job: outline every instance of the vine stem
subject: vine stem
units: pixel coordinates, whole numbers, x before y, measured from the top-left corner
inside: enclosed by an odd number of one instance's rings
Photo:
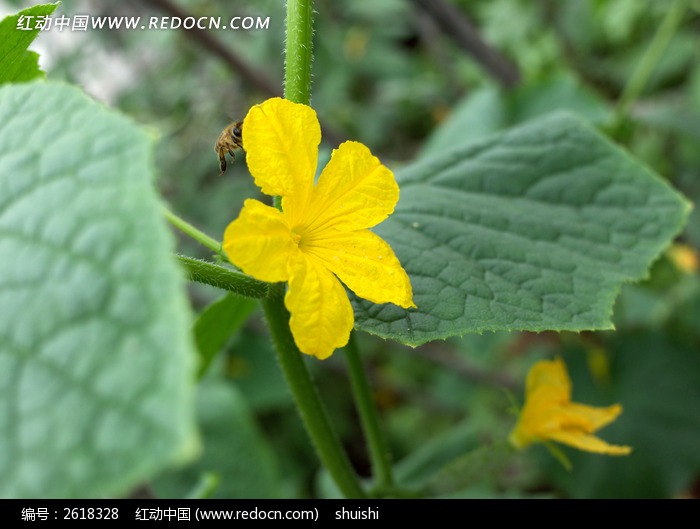
[[[282,282],[271,286],[269,297],[262,299],[262,306],[277,352],[277,357],[305,426],[319,457],[340,490],[348,498],[362,498],[366,497],[330,423],[327,413],[309,373],[301,353],[295,343],[289,327],[289,313],[285,307],[283,301],[285,286]]]
[[[296,404],[297,409],[320,459],[343,495],[348,498],[365,498],[366,496],[330,422],[327,412],[305,363],[304,359],[293,338],[289,325],[290,315],[284,304],[285,284],[280,283],[271,285],[268,296],[260,301],[275,347],[279,364],[283,372]],[[310,101],[311,69],[311,48],[313,4],[312,0],[288,0],[286,25],[287,33],[285,71],[285,97],[290,101],[308,105]],[[275,207],[281,209],[280,197],[273,197]]]
[[[354,331],[350,337],[349,343],[344,349],[350,377],[354,398],[364,433],[368,443],[370,458],[375,479],[375,488],[379,490],[393,489],[394,485],[390,456],[383,437],[376,408],[360,357]]]
[[[162,205],[162,211],[164,216],[168,222],[181,231],[204,246],[210,249],[222,257],[227,261],[228,260],[222,250],[222,243],[216,240],[202,232],[171,211],[166,207]]]
[[[311,82],[312,45],[313,25],[313,0],[287,0],[286,36],[285,75],[284,97],[292,102],[310,105]]]

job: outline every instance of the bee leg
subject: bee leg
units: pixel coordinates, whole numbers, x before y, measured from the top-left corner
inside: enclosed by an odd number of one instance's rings
[[[227,166],[225,155],[221,155],[219,156],[220,166],[220,174],[224,174],[226,170]]]
[[[232,160],[235,160],[235,152],[231,149],[229,149],[228,152],[232,158]]]

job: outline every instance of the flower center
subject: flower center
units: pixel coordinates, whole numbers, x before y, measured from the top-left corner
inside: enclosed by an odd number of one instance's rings
[[[296,246],[301,246],[302,237],[302,233],[299,232],[301,231],[298,227],[293,229],[292,229],[291,233],[293,241],[298,245]]]

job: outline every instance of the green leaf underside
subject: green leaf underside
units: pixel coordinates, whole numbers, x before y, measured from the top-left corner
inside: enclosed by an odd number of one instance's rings
[[[70,86],[59,84],[37,83],[0,87],[0,213],[0,471],[0,493],[0,497],[91,497],[124,493],[162,467],[190,456],[194,450],[193,389],[194,353],[188,331],[191,327],[181,272],[171,258],[172,239],[160,215],[160,204],[151,183],[151,142],[144,132],[122,117],[107,110]]]
[[[34,52],[26,50],[36,37],[40,30],[38,29],[26,30],[16,29],[20,15],[27,17],[32,17],[30,27],[34,27],[38,16],[49,15],[57,8],[58,3],[37,5],[19,12],[18,14],[6,17],[0,21],[0,84],[12,82],[20,82],[27,81],[44,76],[38,65],[38,55]]]
[[[402,196],[393,215],[375,229],[393,248],[410,277],[418,310],[406,310],[393,305],[378,305],[353,297],[357,329],[412,345],[467,333],[502,330],[580,330],[611,329],[612,303],[623,282],[643,279],[652,261],[680,230],[691,206],[669,185],[581,121],[566,114],[557,114],[411,166],[397,174]]]

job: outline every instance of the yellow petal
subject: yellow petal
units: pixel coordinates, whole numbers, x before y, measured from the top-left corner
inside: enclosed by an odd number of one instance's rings
[[[229,224],[224,235],[223,248],[232,263],[237,266],[244,272],[260,280],[271,282],[287,281],[288,277],[288,261],[291,255],[299,252],[297,244],[293,240],[291,231],[283,214],[279,211],[256,200],[247,199],[238,218]]]
[[[579,432],[572,432],[562,431],[551,434],[551,439],[574,447],[578,449],[600,454],[613,455],[627,455],[631,453],[632,448],[628,446],[612,445],[592,435]]]
[[[336,348],[346,345],[354,322],[354,315],[345,290],[339,281],[314,258],[299,252],[290,260],[290,273],[289,288],[285,298],[285,305],[291,314],[290,326],[295,342],[302,352],[323,359],[329,357]]]
[[[590,432],[596,431],[611,423],[619,416],[622,411],[622,407],[618,404],[606,407],[594,407],[582,404],[575,403],[571,403],[567,410],[569,414],[574,415],[581,420],[585,420]]]
[[[532,396],[546,388],[547,395],[540,398],[557,402],[569,402],[571,398],[571,382],[564,363],[559,357],[551,361],[544,360],[536,363],[530,370],[527,377],[526,388],[526,403],[530,400]]]
[[[524,416],[521,414],[517,424],[511,431],[508,438],[510,443],[517,449],[522,449],[540,439],[533,436],[525,426]]]
[[[372,227],[387,218],[393,211],[399,197],[399,189],[391,171],[380,163],[365,146],[357,142],[348,141],[340,145],[338,149],[333,151],[331,159],[324,169],[314,190],[309,209],[306,216],[305,231],[324,230],[331,226],[342,230],[356,230]]]
[[[545,387],[530,394],[520,415],[518,423],[512,432],[510,439],[516,447],[521,448],[532,443],[548,439],[552,431],[561,430],[562,406],[556,401],[547,397],[550,393]]]
[[[307,238],[303,238],[300,247],[302,251],[316,257],[357,295],[374,303],[393,303],[405,308],[414,307],[412,296],[412,289],[409,278],[389,245],[377,235],[367,230],[363,230],[347,232],[343,231],[328,230]]]
[[[279,98],[273,98],[251,108],[243,122],[243,144],[249,169],[257,184],[265,194],[294,198],[284,209],[288,213],[304,207],[313,186],[318,156],[318,148],[321,138],[320,126],[315,112],[311,107]]]

